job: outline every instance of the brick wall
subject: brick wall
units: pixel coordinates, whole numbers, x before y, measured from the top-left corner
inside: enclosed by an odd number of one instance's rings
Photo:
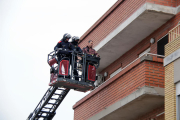
[[[124,67],[137,58],[139,54],[145,50],[146,49],[150,47],[151,49],[150,53],[158,54],[157,53],[157,41],[168,33],[171,29],[177,25],[180,20],[180,13],[179,13],[165,24],[163,25],[139,43],[130,50],[120,57],[114,62],[100,72],[102,74],[106,71],[109,75],[105,78],[107,79],[111,76],[108,76],[121,66],[122,68]],[[155,38],[155,42],[154,44],[150,44],[149,40],[152,38]]]
[[[152,86],[164,88],[164,67],[161,67],[164,65],[161,63],[155,62],[145,61],[146,64],[145,67],[146,65],[145,70],[145,85],[148,86]]]
[[[163,114],[164,110],[164,106],[157,108],[147,114],[142,116],[137,119],[138,120],[152,120],[150,119],[157,120],[164,120],[164,112]]]
[[[126,74],[122,71],[118,74],[123,74],[122,77],[118,77],[119,75],[114,76],[113,78],[109,80],[98,88],[97,90],[92,92],[84,98],[78,102],[77,103],[74,107],[74,119],[77,120],[84,120],[97,113],[102,110],[105,106],[108,106],[112,104],[118,100],[131,93],[138,87],[140,86],[141,87],[145,85],[153,86],[164,87],[163,78],[164,75],[163,72],[164,69],[158,67],[162,66],[162,63],[159,63],[146,61],[134,68],[132,66],[128,69],[128,73]],[[165,35],[167,34],[169,30],[176,26],[180,19],[180,13],[179,13],[165,24],[155,31],[150,35],[118,59],[102,71],[107,71],[110,73],[114,72],[118,67],[122,65],[122,67],[124,67],[138,57],[138,54],[142,52],[144,50],[149,47],[151,47],[151,53],[157,53],[157,41]],[[156,42],[153,44],[149,44],[149,41],[151,37],[155,38]],[[139,76],[138,80],[140,81],[136,82],[137,78],[133,78],[133,71],[138,71],[137,73],[135,74],[134,72],[135,77]],[[128,77],[131,77],[132,82],[128,82]],[[160,62],[157,57],[152,60]],[[127,81],[126,83],[122,82],[123,80]],[[130,83],[134,83],[132,87]],[[138,69],[142,69],[139,72]],[[123,93],[122,90],[126,90]],[[144,69],[144,73],[142,72]],[[133,68],[132,70],[129,69]],[[133,89],[128,89],[131,88]]]
[[[169,65],[165,67],[165,120],[176,120],[176,104],[175,106],[176,102],[175,93],[174,76],[174,64],[172,63],[170,64]]]
[[[129,18],[129,16],[133,14],[139,7],[145,3],[145,0],[125,0],[125,1],[121,3],[122,0],[120,0],[116,2],[114,6],[101,17],[86,33],[80,38],[83,41],[80,44],[81,49],[87,45],[87,41],[91,40],[90,39],[94,41],[94,46],[95,46],[102,40],[111,32],[120,24],[128,18]],[[110,12],[111,14],[108,16],[108,15]],[[108,17],[106,18],[107,15]],[[106,19],[103,19],[104,18]]]
[[[123,2],[122,2],[123,0],[119,0],[101,17],[95,24],[91,26],[89,30],[88,30],[82,35],[80,39],[81,39],[80,47],[82,48],[86,46],[88,41],[91,40],[95,41],[94,42],[94,46],[98,45],[100,42],[102,40],[118,26],[124,22],[130,16],[140,7],[145,3],[148,2],[148,3],[152,3],[161,5],[168,6],[176,7],[179,1],[177,0],[126,0]]]
[[[137,62],[134,66],[130,66],[125,72],[122,71],[111,79],[102,85],[97,89],[78,102],[74,107],[75,110],[74,115],[74,120],[84,120],[101,111],[105,107],[110,105],[126,96],[135,91],[137,87],[141,87],[145,85],[148,86],[164,87],[164,69],[162,64],[162,60],[154,56],[153,61],[155,62],[145,61],[141,63]],[[114,29],[131,15],[135,11],[142,5],[145,3],[145,0],[125,0],[121,5],[121,7],[117,7],[109,17],[102,21],[93,31],[88,33],[87,36],[82,36],[83,40],[80,45],[82,47],[86,46],[87,41],[91,39],[94,40],[94,45],[96,45]],[[180,13],[179,13],[165,24],[148,36],[138,44],[131,49],[102,71],[101,73],[107,72],[110,74],[120,67],[120,66],[124,67],[134,60],[134,59],[138,58],[138,54],[149,47],[151,48],[151,53],[157,54],[157,41],[161,38],[168,33],[168,31],[175,27],[180,20]],[[150,38],[155,38],[155,43],[153,44],[149,43]],[[146,0],[149,2],[164,1],[162,0]],[[174,6],[174,0],[163,0],[166,1],[171,1]],[[120,15],[121,12],[124,16]],[[119,0],[116,4],[118,5]],[[128,5],[130,7],[125,7]],[[106,79],[110,78],[108,76]]]
[[[156,61],[145,61],[141,62],[139,61],[129,67],[130,69],[121,72],[115,76],[111,79],[111,83],[107,83],[107,85],[103,84],[102,89],[100,88],[96,89],[91,95],[87,96],[84,98],[84,102],[77,103],[74,107],[75,110],[74,115],[74,119],[77,120],[85,120],[104,109],[106,107],[112,104],[128,95],[133,92],[139,87],[147,86],[151,86],[164,87],[164,80],[163,82],[164,76],[162,60],[154,59]]]
[[[165,67],[165,119],[168,120],[176,120],[176,93],[175,89],[176,90],[174,82],[174,64],[173,62],[171,63],[166,66]],[[165,55],[167,56],[174,52],[175,51],[180,48],[180,38],[179,38],[175,40],[174,40],[166,45],[165,48]]]
[[[138,53],[139,55],[141,52],[149,47],[151,47],[151,51],[149,52],[157,54],[157,41],[161,38],[168,33],[169,29],[170,30],[177,25],[180,20],[180,13],[179,13],[165,24],[158,29],[150,35],[148,36],[138,44],[130,50],[120,57],[118,59],[103,70],[99,73],[103,74],[105,71],[108,72],[108,77],[105,78],[107,79],[109,78],[111,73],[112,73],[120,67],[124,67],[138,57]],[[120,18],[118,19],[115,17],[118,15],[115,15],[120,13],[125,14],[125,9],[124,11],[124,13],[117,11],[126,8],[122,7],[124,6],[124,4],[129,6],[130,2],[129,4],[128,0],[127,0],[121,4],[121,8],[120,6],[119,9],[115,10],[112,16],[111,15],[104,21],[90,34],[81,42],[80,46],[83,47],[87,44],[87,41],[91,39],[94,40],[94,46],[96,45],[107,35],[118,25],[124,21],[126,19],[137,9],[138,9],[138,5],[139,7],[145,2],[143,0],[139,0],[138,4],[137,2],[136,4],[137,0],[133,0],[131,3],[132,6],[129,7],[132,7],[133,5],[137,5],[132,11],[128,11],[128,13],[121,21],[117,22]],[[155,38],[156,42],[154,44],[150,44],[149,42],[150,38]],[[156,1],[154,0],[147,0],[148,2],[152,1]],[[100,29],[104,29],[106,31],[104,31]],[[108,22],[111,23],[113,24],[108,24]],[[112,21],[113,19],[114,21],[114,22]],[[113,25],[114,27],[111,26]]]

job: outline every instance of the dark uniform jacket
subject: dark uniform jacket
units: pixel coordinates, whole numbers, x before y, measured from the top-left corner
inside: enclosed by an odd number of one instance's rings
[[[70,54],[70,52],[68,51],[72,50],[71,46],[69,42],[66,42],[61,40],[61,42],[60,40],[54,48],[54,50],[59,49],[57,48],[62,48],[68,50],[66,51],[59,50],[57,54],[57,55],[60,61],[61,57],[60,58],[61,54],[63,54],[67,56],[71,55]]]
[[[82,51],[78,44],[74,43],[70,43],[70,46],[72,50],[77,52],[81,53]]]
[[[55,51],[58,47],[59,48],[67,49],[71,50],[70,43],[68,42],[63,41],[59,41],[55,47],[54,48]]]

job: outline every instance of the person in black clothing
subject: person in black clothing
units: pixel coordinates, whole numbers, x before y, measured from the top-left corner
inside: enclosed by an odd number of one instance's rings
[[[71,48],[72,50],[77,52],[81,53],[82,51],[78,44],[79,40],[79,37],[75,36],[72,37]]]
[[[58,48],[62,48],[64,50],[68,50],[66,51],[68,52],[63,51],[59,50],[61,51],[58,51],[57,55],[58,59],[58,61],[60,61],[62,57],[60,56],[62,55],[69,56],[70,54],[68,51],[71,50],[72,50],[70,45],[69,40],[71,37],[71,35],[67,33],[63,35],[63,37],[57,44],[54,48],[54,50],[58,50]]]
[[[77,53],[82,53],[82,51],[80,47],[78,46],[79,38],[80,37],[75,36],[73,37],[72,38],[72,42],[70,44],[72,45],[70,45],[72,50]],[[77,70],[77,64],[75,63],[74,62],[74,66],[75,69],[74,69],[75,80],[79,81],[79,78],[75,76],[78,76],[78,73],[76,69],[75,71],[76,68]],[[77,61],[77,57],[75,57],[75,61]]]

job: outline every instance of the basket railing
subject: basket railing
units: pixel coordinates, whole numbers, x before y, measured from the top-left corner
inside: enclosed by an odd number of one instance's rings
[[[171,30],[169,32],[169,42],[170,42],[178,38],[179,36],[180,38],[180,24],[179,24]]]

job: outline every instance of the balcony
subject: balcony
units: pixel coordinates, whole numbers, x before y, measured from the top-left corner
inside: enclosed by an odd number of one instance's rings
[[[178,11],[176,7],[171,7],[160,5],[148,3],[146,3],[143,5],[131,15],[131,16],[112,31],[103,39],[95,46],[96,52],[97,50],[101,57],[101,63],[98,69],[98,72],[102,71],[105,68],[116,60],[121,56],[132,48],[160,27],[174,16],[176,15]],[[173,30],[171,36],[175,36],[177,37],[175,30]]]
[[[169,32],[169,42],[170,42],[179,38],[180,36],[180,22],[178,25],[171,30]]]
[[[169,64],[173,61],[177,60],[180,56],[180,49],[178,49],[180,45],[179,41],[180,39],[180,22],[178,25],[171,30],[169,32],[169,42],[170,43],[166,44],[165,49],[166,49],[165,53],[166,57],[164,60],[164,66],[168,65]]]
[[[118,73],[113,77],[109,79],[89,94],[79,101],[73,106],[75,113],[75,117],[77,120],[81,119],[96,120],[94,119],[101,120],[120,120],[118,119],[132,120],[132,118],[136,118],[139,116],[143,115],[164,104],[164,73],[163,60],[163,56],[160,56],[148,53],[140,58],[138,58],[122,69],[122,71]],[[148,104],[148,106],[145,105]]]

